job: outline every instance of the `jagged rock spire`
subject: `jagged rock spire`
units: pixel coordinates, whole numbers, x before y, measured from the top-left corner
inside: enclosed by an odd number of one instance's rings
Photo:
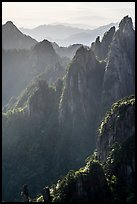
[[[92,42],[91,48],[99,60],[104,60],[106,58],[109,51],[109,48],[113,38],[115,32],[115,28],[114,26],[110,28],[109,31],[105,32],[104,37],[103,35],[102,41],[100,41],[100,37],[99,36],[97,37],[95,42],[93,44]]]
[[[135,33],[133,29],[132,19],[127,16],[120,21],[119,28],[115,33],[112,43],[111,42],[110,51],[107,60],[106,70],[104,75],[103,90],[102,99],[103,103],[103,107],[105,107],[105,111],[116,101],[124,97],[129,95],[134,94],[135,88],[134,86],[135,80]]]
[[[128,15],[124,17],[119,24],[119,29],[122,31],[128,30],[132,30],[133,29],[133,25],[132,18],[130,17],[128,17]]]

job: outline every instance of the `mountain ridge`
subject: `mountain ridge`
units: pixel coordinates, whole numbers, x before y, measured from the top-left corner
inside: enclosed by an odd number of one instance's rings
[[[2,68],[3,72],[2,73],[3,79],[2,83],[3,85],[2,90],[3,88],[3,105],[6,105],[12,96],[18,97],[18,96],[23,89],[27,86],[30,80],[38,75],[44,73],[42,72],[46,72],[47,74],[46,78],[48,83],[50,84],[56,81],[58,77],[62,77],[64,73],[69,60],[68,58],[67,60],[62,58],[57,54],[53,48],[52,44],[49,41],[45,40],[41,42],[40,42],[35,45],[29,50],[9,50],[7,51],[3,49],[2,60]],[[8,73],[10,72],[10,77]],[[14,83],[15,81],[16,79],[16,84]]]
[[[32,36],[39,41],[40,41],[44,38],[47,38],[48,40],[57,42],[60,46],[68,46],[72,44],[77,43],[83,44],[90,45],[91,42],[95,40],[95,38],[97,35],[101,35],[113,25],[113,26],[117,26],[117,23],[110,23],[110,24],[102,26],[101,26],[98,28],[92,30],[88,29],[72,28],[69,26],[57,25],[49,25],[53,30],[54,29],[57,27],[58,27],[58,31],[52,33],[48,28],[46,30],[46,26],[48,26],[48,25],[44,25],[41,27],[42,29],[42,31],[38,31],[38,33],[37,34],[37,30],[39,29],[39,27],[37,27],[33,29],[26,29],[28,30],[21,29],[21,31]],[[85,38],[89,39],[87,41],[85,40],[84,42],[84,38],[87,39]],[[59,30],[61,29],[62,31]],[[34,34],[33,32],[34,29]],[[44,33],[43,32],[44,29]],[[49,31],[49,35],[48,33]],[[40,34],[38,34],[39,32]],[[42,32],[43,34],[41,34]],[[84,33],[84,37],[83,35]],[[66,30],[63,30],[64,29]],[[72,32],[71,30],[72,29]],[[56,36],[55,34],[56,33]],[[57,34],[58,33],[58,35]]]
[[[29,49],[34,45],[38,42],[37,41],[31,37],[24,34],[14,25],[12,21],[8,21],[3,25],[2,26],[2,47],[5,49]]]

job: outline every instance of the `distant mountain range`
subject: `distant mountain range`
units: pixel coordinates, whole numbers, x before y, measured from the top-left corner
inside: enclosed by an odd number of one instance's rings
[[[2,80],[3,90],[3,105],[7,104],[11,97],[13,96],[17,97],[20,93],[27,85],[33,77],[42,73],[45,73],[45,79],[47,79],[47,83],[50,84],[56,81],[58,77],[62,77],[68,64],[75,54],[76,50],[82,45],[78,44],[75,44],[68,47],[60,47],[56,42],[52,43],[47,40],[43,40],[42,42],[38,42],[30,37],[24,34],[10,21],[9,21],[2,26],[2,74],[3,82]]]
[[[61,46],[67,46],[75,43],[88,45],[88,46],[95,40],[98,35],[101,36],[109,29],[113,26],[118,26],[118,23],[110,23],[110,24],[102,26],[92,30],[90,29],[83,29],[75,27],[63,25],[41,25],[37,27],[32,29],[20,28],[21,31],[26,34],[29,35],[34,38],[38,41],[40,41],[46,38],[47,39],[50,41],[54,41],[60,45]]]
[[[2,27],[2,47],[5,51],[7,50],[11,50],[18,49],[16,50],[28,49],[26,50],[33,48],[38,42],[29,36],[22,33],[16,26],[13,22],[9,21],[7,21]],[[61,57],[67,57],[71,59],[72,59],[75,54],[76,50],[83,44],[78,44],[74,43],[74,44],[67,47],[61,47],[55,42],[51,42],[52,45],[57,54]],[[44,37],[42,41],[46,39]],[[76,29],[77,28],[73,29],[76,30]]]

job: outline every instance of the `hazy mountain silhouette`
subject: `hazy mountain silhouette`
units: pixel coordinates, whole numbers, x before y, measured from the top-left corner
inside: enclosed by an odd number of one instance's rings
[[[109,186],[110,190],[114,188],[114,198],[118,199],[117,193],[121,194],[122,198],[128,200],[134,197],[131,187],[133,187],[132,182],[134,170],[134,154],[133,141],[126,141],[130,136],[130,139],[134,137],[134,108],[135,100],[134,96],[128,97],[135,94],[134,84],[135,82],[135,32],[133,28],[132,19],[127,16],[120,21],[118,30],[113,27],[104,35],[101,41],[96,35],[97,39],[90,47],[80,45],[66,70],[65,62],[57,54],[53,48],[52,43],[46,40],[36,44],[30,51],[16,51],[17,59],[12,51],[3,51],[4,64],[8,63],[7,66],[3,66],[5,78],[3,76],[3,83],[8,83],[12,78],[12,84],[4,86],[4,94],[11,94],[9,90],[11,86],[18,87],[21,82],[28,78],[29,84],[19,95],[18,98],[11,98],[7,106],[7,110],[2,115],[3,129],[2,138],[3,174],[3,198],[7,201],[18,201],[20,197],[19,191],[21,186],[26,183],[31,186],[32,197],[42,189],[46,185],[50,185],[60,180],[54,187],[54,199],[59,202],[63,202],[66,198],[70,201],[76,198],[85,200],[89,197],[90,202],[101,199],[105,200],[107,194],[105,190]],[[72,172],[63,180],[58,177],[65,174],[72,169],[76,170],[82,166],[87,156],[91,155],[95,151],[97,140],[97,128],[100,123],[100,138],[98,141],[98,151],[100,159],[105,159],[110,149],[110,154],[104,169],[98,164],[93,165],[91,161],[85,171],[82,169],[76,173],[74,181]],[[115,151],[111,151],[111,145],[117,141],[121,146],[123,142],[127,142],[123,151],[119,153],[115,161]],[[61,77],[51,86],[48,80],[58,78],[61,73]],[[104,175],[105,170],[108,170],[108,176],[107,181]],[[54,43],[54,47],[57,51],[58,45]],[[19,55],[22,60],[22,64],[19,59]],[[105,119],[101,122],[101,120],[105,115]],[[30,74],[27,78],[28,69]],[[109,109],[113,103],[112,110]],[[106,116],[105,112],[110,110]],[[117,186],[114,185],[118,179]],[[26,70],[26,74],[24,76],[24,70]],[[36,74],[35,78],[30,78]],[[93,160],[98,159],[94,156]],[[117,102],[120,98],[122,101]],[[17,62],[17,66],[13,65]],[[106,182],[110,182],[108,186]],[[127,99],[122,98],[127,96]]]
[[[68,46],[75,43],[89,45],[93,42],[98,35],[102,36],[104,32],[106,32],[110,27],[119,25],[117,24],[119,23],[110,23],[112,24],[105,25],[98,28],[92,30],[88,29],[82,29],[69,26],[59,25],[42,25],[37,27],[33,29],[29,29],[21,28],[20,29],[23,33],[28,34],[33,37],[37,40],[39,41],[44,39],[45,38],[51,41],[55,41],[57,43],[61,46]]]
[[[34,45],[38,42],[37,41],[31,37],[24,34],[12,23],[14,22],[8,21],[3,25],[2,26],[2,47],[7,50],[10,49],[29,49]]]
[[[20,28],[20,29],[23,33],[28,34],[31,36],[33,36],[36,40],[40,41],[46,38],[46,39],[56,41],[53,39],[59,39],[57,38],[61,39],[65,38],[73,34],[79,33],[83,31],[83,29],[71,27],[72,26],[56,25],[41,25],[37,27],[32,29]]]
[[[64,75],[66,68],[67,64],[69,63],[69,59],[64,59],[57,55],[50,42],[46,40],[43,41],[38,43],[29,50],[2,50],[2,90],[3,98],[2,96],[3,105],[7,104],[10,98],[10,97],[15,96],[17,97],[20,93],[28,84],[32,78],[42,73],[46,74],[47,83],[50,84],[54,82],[60,77]]]

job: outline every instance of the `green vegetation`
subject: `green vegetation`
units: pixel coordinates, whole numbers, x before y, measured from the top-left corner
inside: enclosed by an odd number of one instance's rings
[[[101,197],[102,195],[102,189],[100,192],[100,185],[101,181],[105,186],[105,192],[107,192],[105,199],[111,202],[124,201],[129,202],[135,200],[134,185],[134,166],[133,162],[135,157],[134,136],[129,137],[121,144],[117,142],[114,143],[108,153],[107,159],[103,162],[98,159],[98,152],[96,149],[93,154],[86,159],[86,165],[78,170],[76,171],[71,171],[65,176],[59,179],[57,183],[51,186],[51,190],[52,194],[53,202],[64,202],[68,201],[69,202],[83,200],[94,201],[94,197],[90,196],[92,192],[85,190],[92,188],[94,193],[97,197],[100,196],[102,201],[105,198]],[[104,129],[108,122],[110,118],[116,116],[115,121],[117,118],[124,119],[123,112],[127,110],[124,106],[131,106],[135,104],[135,100],[134,96],[130,96],[121,100],[114,104],[111,109],[107,114],[103,122],[102,128]],[[98,190],[94,189],[94,181]],[[77,189],[77,184],[82,186],[78,188]],[[130,181],[128,180],[130,176]],[[81,188],[83,189],[80,191]]]
[[[134,169],[133,165],[135,157],[134,139],[135,139],[133,135],[132,137],[130,137],[121,145],[117,143],[114,144],[103,166],[104,168],[105,174],[107,178],[107,180],[112,192],[114,202],[115,201],[125,201],[131,198],[130,197],[131,195],[132,199],[135,199],[135,197],[133,198],[135,188],[134,183],[135,176],[134,175]],[[129,177],[131,178],[130,182],[128,181]]]
[[[86,165],[75,171],[71,171],[67,174],[62,163],[58,163],[57,157],[55,158],[54,166],[52,162],[51,162],[55,156],[54,152],[56,152],[56,156],[63,158],[63,155],[59,155],[57,151],[60,144],[57,140],[59,136],[57,118],[57,114],[59,103],[56,99],[56,91],[54,87],[48,87],[43,81],[41,84],[37,84],[37,89],[34,94],[28,92],[29,102],[34,109],[39,108],[39,115],[35,114],[34,110],[32,115],[28,115],[23,101],[22,106],[13,109],[3,114],[3,124],[4,122],[3,130],[4,134],[3,143],[3,147],[6,143],[6,140],[10,138],[6,135],[14,135],[11,141],[15,140],[16,153],[14,150],[12,153],[7,150],[6,154],[3,148],[3,155],[10,155],[13,166],[11,168],[10,163],[3,163],[3,169],[5,182],[10,186],[9,177],[6,173],[6,169],[10,168],[10,171],[17,173],[13,174],[14,184],[14,189],[20,189],[16,182],[16,178],[21,177],[22,181],[28,179],[28,184],[34,182],[32,190],[34,192],[31,197],[34,197],[38,191],[40,193],[40,188],[50,181],[50,190],[52,198],[52,202],[66,202],[81,201],[85,202],[92,201],[121,201],[123,200],[128,202],[134,200],[134,188],[133,184],[134,174],[130,185],[127,178],[132,176],[127,173],[128,171],[133,174],[134,170],[133,162],[135,149],[134,144],[134,136],[127,138],[121,145],[117,142],[113,144],[111,148],[108,152],[108,157],[103,163],[98,157],[98,151],[96,148],[91,156],[86,159]],[[123,120],[127,110],[125,107],[130,106],[132,107],[135,103],[135,98],[131,96],[122,100],[121,100],[114,104],[111,109],[107,114],[103,122],[102,129],[102,133],[99,134],[104,134],[104,131],[109,122],[112,117],[117,121],[117,115],[119,120]],[[40,194],[29,202],[43,202],[43,196]],[[53,182],[51,178],[51,173],[53,176],[53,181],[60,177],[60,167],[65,176],[64,176],[58,180],[56,184],[51,185]],[[17,171],[15,171],[16,163],[20,158],[24,159],[24,163],[19,166]],[[24,131],[20,138],[16,139],[22,128]],[[39,173],[38,178],[35,176],[34,167]],[[40,94],[42,94],[44,105],[40,100]],[[39,185],[35,183],[36,177],[39,181]],[[25,152],[21,153],[20,148],[25,149]],[[45,164],[45,168],[41,168],[41,164]],[[22,138],[26,141],[27,139],[27,143],[23,142]],[[47,158],[47,152],[51,152],[50,153]],[[66,166],[69,161],[66,160]],[[33,127],[31,131],[29,127]],[[46,89],[43,93],[43,88]],[[33,154],[33,160],[31,159]],[[46,166],[47,162],[49,166]],[[44,176],[46,171],[46,177]]]
[[[15,200],[14,196],[17,195],[17,199],[20,200],[20,196],[17,192],[22,184],[21,181],[27,182],[28,185],[33,185],[32,190],[32,197],[38,192],[40,191],[42,184],[44,187],[45,183],[49,183],[58,178],[59,173],[55,174],[55,169],[58,162],[53,166],[53,162],[51,162],[58,147],[57,139],[58,137],[58,125],[57,112],[58,104],[56,92],[54,87],[48,87],[47,83],[42,80],[32,82],[29,87],[25,91],[19,98],[15,107],[2,115],[3,117],[3,129],[2,127],[3,135],[3,161],[3,180],[4,184],[3,188],[4,196],[7,191],[6,187],[11,186],[11,189],[8,195],[9,195],[11,200]],[[45,179],[44,179],[45,172],[49,172]],[[12,172],[8,175],[7,171]],[[51,175],[53,175],[53,180],[51,179]],[[48,162],[49,166],[45,166]],[[36,172],[33,170],[36,169]],[[34,182],[37,180],[38,182]],[[18,163],[18,169],[17,166]]]
[[[34,64],[33,69],[43,73],[34,79],[24,91],[16,101],[12,100],[7,108],[7,112],[3,114],[3,161],[4,193],[10,192],[10,199],[14,199],[15,192],[20,188],[21,183],[27,180],[28,184],[33,185],[32,190],[35,196],[40,190],[41,186],[50,185],[61,175],[65,175],[68,169],[76,169],[82,164],[84,157],[94,150],[96,139],[95,131],[100,111],[100,101],[102,93],[103,78],[104,74],[105,61],[99,62],[95,57],[94,53],[89,49],[81,47],[71,62],[59,88],[52,86],[48,86],[46,79],[47,75],[51,81],[58,77],[55,68],[62,74],[63,68],[59,61],[51,58],[51,62],[57,61],[49,67],[44,63],[43,68],[38,61],[30,57]],[[95,151],[86,161],[86,165],[78,170],[71,171],[65,176],[59,179],[57,183],[51,187],[53,202],[76,201],[83,201],[110,200],[110,193],[115,201],[124,198],[128,200],[132,200],[134,191],[130,190],[127,194],[127,190],[132,189],[132,184],[129,189],[123,181],[124,179],[123,174],[127,179],[127,174],[122,172],[124,168],[128,172],[133,172],[134,168],[131,159],[135,158],[132,154],[133,146],[133,141],[128,141],[128,146],[124,143],[117,143],[110,150],[106,144],[106,151],[108,151],[108,159],[103,163],[98,157],[98,151]],[[119,125],[120,121],[124,120],[126,112],[126,108],[135,104],[135,100],[134,95],[121,100],[114,104],[111,109],[106,115],[99,128],[99,135],[112,138],[108,143],[113,140],[113,130]],[[62,125],[59,124],[58,115],[60,110],[64,115]],[[112,80],[116,80],[112,77],[110,77],[106,88],[111,88]],[[35,202],[42,202],[42,197],[40,194],[35,200]],[[36,56],[40,56],[46,57],[42,50],[38,55],[36,50]],[[46,76],[44,73],[45,66],[47,69]],[[24,67],[25,56],[22,64]],[[49,48],[44,51],[49,52]],[[25,73],[21,65],[21,70]],[[6,173],[10,170],[11,174]],[[124,184],[125,189],[121,188]],[[127,134],[124,139],[127,140]],[[33,77],[29,76],[28,80]],[[27,67],[31,67],[31,63]],[[111,137],[108,133],[112,133]],[[104,137],[100,138],[104,141]],[[8,191],[9,185],[11,189]],[[45,48],[43,43],[42,48]],[[50,67],[54,68],[51,71]]]
[[[84,200],[88,199],[88,201],[94,201],[94,197],[90,197],[90,191],[85,190],[88,189],[93,188],[93,192],[98,196],[102,196],[102,192],[100,190],[100,182],[104,183],[105,187],[105,192],[108,192],[105,199],[112,202],[121,201],[128,201],[126,202],[134,201],[135,197],[134,193],[134,189],[132,185],[126,184],[126,179],[125,179],[127,175],[121,170],[127,166],[131,161],[135,154],[133,146],[134,142],[132,137],[126,140],[122,145],[115,143],[112,147],[106,160],[104,164],[100,160],[95,160],[96,156],[96,151],[92,156],[87,158],[87,162],[85,166],[76,171],[70,171],[67,175],[62,177],[57,183],[51,186],[52,195],[53,201],[51,202],[67,202],[78,201],[79,199]],[[80,181],[82,189],[79,196],[80,186],[77,190],[77,186]],[[96,183],[97,193],[94,187],[94,181]],[[83,196],[86,191],[86,198]]]
[[[124,112],[124,108],[125,108],[130,105],[131,106],[135,104],[135,97],[133,94],[132,96],[126,97],[113,104],[110,110],[110,111],[107,112],[105,117],[101,123],[100,127],[99,128],[99,135],[102,135],[103,131],[104,133],[105,126],[108,122],[112,116],[113,114],[117,113],[117,116],[118,118],[123,116]]]
[[[84,167],[76,171],[71,171],[65,176],[60,179],[57,183],[52,186],[51,187],[52,195],[53,199],[52,202],[64,202],[83,201],[102,201],[100,200],[107,201],[109,197],[110,199],[110,191],[107,184],[104,173],[103,172],[102,166],[99,161],[93,161],[89,163]],[[99,182],[100,178],[102,181],[102,183]]]

